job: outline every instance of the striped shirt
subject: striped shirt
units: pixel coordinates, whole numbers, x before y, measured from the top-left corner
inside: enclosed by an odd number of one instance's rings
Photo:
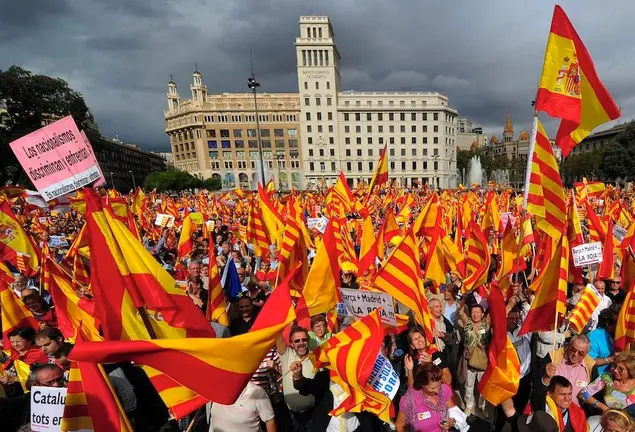
[[[270,395],[280,392],[282,378],[280,372],[281,368],[280,357],[275,347],[267,353],[256,371],[250,381],[262,388]],[[275,371],[270,370],[267,365],[268,361],[273,361]]]

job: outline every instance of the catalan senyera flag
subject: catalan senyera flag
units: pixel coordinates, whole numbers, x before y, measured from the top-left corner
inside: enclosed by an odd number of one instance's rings
[[[186,258],[192,252],[193,248],[193,241],[192,237],[194,233],[195,228],[190,214],[189,209],[186,208],[179,239],[177,248],[178,258],[181,259]]]
[[[588,284],[581,293],[579,300],[575,305],[569,316],[569,327],[578,333],[581,333],[598,305],[599,305],[600,299],[598,292],[592,284]]]
[[[247,241],[253,245],[256,256],[261,256],[268,251],[271,244],[268,233],[261,215],[258,204],[256,199],[252,199],[249,205],[249,208],[247,230]]]
[[[503,292],[508,293],[512,286],[510,278],[511,275],[518,272],[519,262],[520,247],[513,230],[511,221],[509,221],[504,229],[501,245],[501,265],[497,275],[498,285]]]
[[[384,334],[384,329],[381,322],[380,310],[376,310],[330,338],[320,349],[318,360],[320,364],[330,364],[331,380],[338,384],[349,396],[338,406],[331,411],[331,416],[338,416],[347,412],[358,412],[367,411],[374,414],[386,422],[390,422],[390,417],[392,404],[388,397],[372,388],[368,383],[371,374],[382,345]]]
[[[227,303],[216,261],[216,247],[213,241],[210,241],[208,258],[209,262],[208,267],[208,277],[209,281],[208,286],[209,297],[207,305],[206,316],[207,321],[217,322],[225,326],[229,326],[229,319],[227,313]]]
[[[258,197],[260,208],[260,213],[268,238],[272,244],[278,245],[282,239],[282,234],[285,225],[283,220],[276,208],[265,191],[259,183],[258,188]]]
[[[91,286],[95,296],[97,317],[100,322],[105,338],[112,340],[140,338],[137,332],[140,320],[138,308],[145,308],[155,333],[160,337],[212,337],[216,335],[204,316],[182,289],[176,286],[175,281],[134,236],[123,223],[101,207],[101,201],[94,191],[85,191],[87,206],[86,213],[91,253]],[[129,328],[136,324],[134,331]]]
[[[547,241],[552,242],[551,253],[543,268],[540,269],[539,273],[530,284],[530,289],[537,293],[520,331],[519,335],[532,332],[553,330],[557,312],[560,317],[566,313],[568,271],[570,250],[567,235],[561,235],[559,241],[547,236]]]
[[[287,274],[293,272],[295,276],[290,282],[290,287],[294,296],[302,290],[309,272],[308,259],[308,251],[304,241],[304,236],[300,227],[300,223],[297,219],[294,210],[286,216],[286,223],[283,238],[280,246],[279,253],[278,275],[277,276],[278,281],[284,280]],[[296,264],[300,267],[295,269]]]
[[[143,212],[145,204],[145,195],[143,191],[140,187],[137,187],[133,198],[132,209],[133,213],[140,218]]]
[[[366,202],[370,196],[375,186],[380,186],[388,182],[389,177],[388,174],[387,148],[387,144],[383,148],[381,155],[374,173],[372,178],[369,184],[368,193],[366,196],[365,201]]]
[[[0,200],[0,259],[9,263],[20,270],[22,274],[28,277],[34,277],[39,269],[41,252],[29,234],[26,233],[12,211],[8,201],[2,197]]]
[[[616,327],[614,343],[616,351],[622,351],[629,350],[632,343],[635,342],[635,280],[633,280],[628,290],[622,307],[619,314]]]
[[[403,241],[394,249],[389,257],[384,261],[383,266],[375,275],[372,281],[375,288],[392,296],[407,307],[413,312],[417,322],[424,330],[426,338],[429,343],[433,343],[433,326],[427,300],[425,296],[421,277],[419,249],[412,227],[404,236]]]
[[[364,218],[362,232],[358,235],[361,235],[361,245],[358,266],[358,277],[366,271],[368,271],[375,266],[375,260],[377,256],[377,245],[376,247],[377,240],[375,235],[373,223],[371,215],[369,214]]]
[[[588,202],[590,198],[599,199],[606,190],[606,184],[600,181],[589,181],[585,178],[583,178],[583,181],[574,183],[574,187],[577,201],[582,205]]]
[[[192,390],[210,401],[230,405],[234,403],[266,354],[274,346],[276,337],[295,317],[287,280],[274,291],[259,314],[250,332],[235,337],[218,339],[214,338],[160,339],[148,341],[124,341],[90,342],[75,347],[70,355],[71,361],[105,363],[124,361],[133,361],[138,364],[148,366],[163,373],[183,386]]]
[[[465,246],[467,259],[466,264],[467,269],[466,272],[467,275],[463,282],[462,288],[462,292],[465,293],[486,283],[491,260],[486,237],[479,226],[472,220],[469,226],[469,235]]]
[[[532,159],[529,185],[525,185],[527,192],[527,210],[536,216],[536,227],[557,240],[565,232],[566,224],[566,197],[558,167],[550,142],[540,121],[535,117],[537,131]]]
[[[98,341],[103,339],[99,333],[97,321],[95,319],[95,303],[93,299],[80,298],[77,294],[68,278],[57,266],[50,258],[47,258],[47,264],[50,275],[48,289],[53,299],[58,320],[58,327],[62,333],[67,338],[74,338],[79,329],[89,341]]]
[[[39,324],[29,309],[23,303],[5,281],[0,279],[0,315],[2,326],[2,333],[4,348],[8,350],[11,345],[9,338],[9,333],[19,327],[32,327],[36,332],[40,330]]]
[[[493,282],[490,287],[490,294],[488,298],[490,321],[493,337],[488,348],[488,364],[483,376],[484,379],[479,380],[478,387],[480,394],[493,405],[497,406],[517,393],[520,380],[520,362],[516,350],[507,333],[507,321],[506,304],[501,289]]]
[[[65,404],[61,426],[63,431],[85,431],[92,430],[96,432],[130,432],[134,430],[130,424],[121,404],[102,366],[98,364],[89,362],[72,362],[70,371]]]
[[[609,93],[600,80],[588,51],[562,8],[556,4],[554,11],[535,107],[539,111],[546,111],[550,116],[562,119],[556,138],[556,144],[561,148],[564,157],[596,127],[620,116],[620,111]]]
[[[302,291],[302,295],[305,301],[310,316],[331,311],[342,298],[338,288],[341,286],[340,273],[335,243],[333,222],[331,219],[326,227],[322,242],[318,247],[316,255],[311,266]]]

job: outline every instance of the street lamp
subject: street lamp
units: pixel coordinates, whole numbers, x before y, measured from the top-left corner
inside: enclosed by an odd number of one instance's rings
[[[251,90],[253,94],[254,102],[254,107],[256,120],[258,149],[260,162],[261,176],[262,182],[263,188],[265,184],[265,178],[264,163],[262,147],[261,138],[259,127],[259,117],[257,103],[257,90],[260,85],[255,79],[255,75],[252,70],[252,74],[248,81],[247,85]]]
[[[114,182],[113,172],[110,172],[111,182],[111,186],[114,190],[115,187]]]
[[[277,162],[276,169],[276,171],[278,179],[278,188],[281,192],[282,189],[282,185],[280,175],[280,161],[284,159],[285,157],[285,155],[276,153],[278,154],[275,154],[275,158]]]
[[[133,188],[136,189],[136,184],[134,174],[132,170],[129,170],[130,175],[131,173],[133,184]]]

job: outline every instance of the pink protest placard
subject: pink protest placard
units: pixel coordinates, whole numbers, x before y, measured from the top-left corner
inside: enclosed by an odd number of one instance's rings
[[[84,141],[72,117],[68,116],[14,141],[10,145],[18,160],[36,188],[46,200],[51,200],[57,197],[73,191],[97,180],[100,176],[100,170],[89,143]]]
[[[99,171],[100,175],[99,179],[93,184],[93,187],[98,187],[103,185],[106,184],[106,181],[102,171],[98,163],[97,162],[97,167]],[[80,132],[85,144],[90,151],[94,158],[97,160],[89,140],[87,136],[83,130]]]

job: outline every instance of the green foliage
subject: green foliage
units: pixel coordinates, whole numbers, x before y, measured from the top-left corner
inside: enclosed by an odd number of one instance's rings
[[[602,155],[604,150],[600,148],[592,151],[568,157],[561,163],[560,170],[564,185],[570,187],[574,182],[581,181],[584,176],[590,180],[607,180],[602,167]]]
[[[6,105],[6,112],[0,114],[0,180],[3,184],[8,180],[29,183],[24,171],[13,167],[20,167],[8,143],[40,128],[48,121],[72,115],[80,129],[85,129],[87,134],[98,133],[95,128],[93,120],[81,94],[71,89],[63,79],[34,74],[17,66],[11,66],[7,71],[0,71],[0,101]]]
[[[143,183],[144,190],[151,190],[155,188],[160,192],[167,191],[179,191],[198,188],[204,188],[210,190],[217,190],[221,189],[221,178],[210,178],[203,180],[184,171],[180,171],[170,167],[167,171],[153,172],[147,176]]]
[[[614,180],[619,178],[624,180],[628,177],[633,167],[633,160],[627,149],[616,140],[609,143],[603,150],[601,165],[606,178]]]

